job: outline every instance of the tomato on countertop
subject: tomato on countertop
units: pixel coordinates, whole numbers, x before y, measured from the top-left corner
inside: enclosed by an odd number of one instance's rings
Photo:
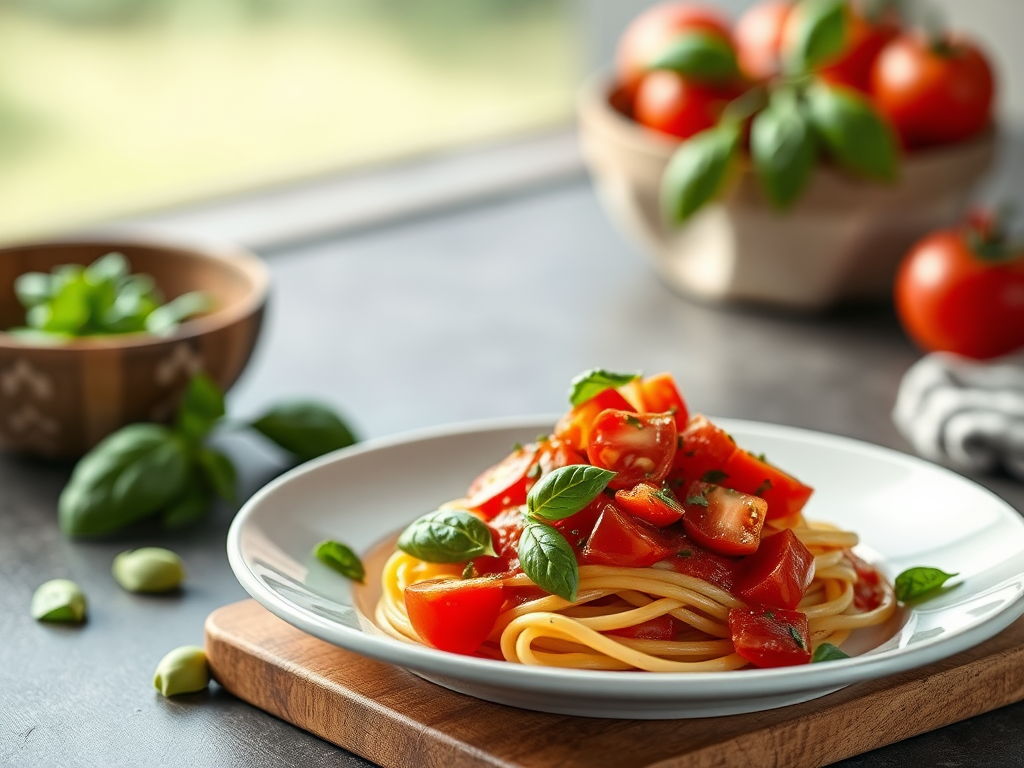
[[[757,667],[769,668],[811,663],[811,651],[807,616],[800,612],[775,608],[754,607],[729,609],[728,621],[736,653]]]
[[[405,588],[405,603],[410,622],[422,640],[431,647],[460,654],[472,654],[477,650],[491,632],[505,599],[501,580],[486,578],[476,578],[463,580],[434,579],[411,584]]]

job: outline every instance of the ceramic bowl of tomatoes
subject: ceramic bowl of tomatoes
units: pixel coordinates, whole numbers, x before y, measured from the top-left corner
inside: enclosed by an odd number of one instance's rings
[[[816,311],[846,301],[889,297],[899,259],[922,234],[950,224],[963,214],[971,191],[993,162],[996,134],[992,111],[996,85],[984,51],[965,37],[950,33],[928,35],[907,25],[889,5],[873,16],[853,0],[764,0],[732,23],[715,8],[682,1],[654,6],[631,23],[620,40],[614,71],[593,76],[580,90],[578,105],[581,148],[605,209],[614,222],[639,245],[665,283],[682,294],[712,301],[748,302]]]

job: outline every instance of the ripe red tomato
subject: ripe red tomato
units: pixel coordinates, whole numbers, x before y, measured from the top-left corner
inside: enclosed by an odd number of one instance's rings
[[[677,36],[686,31],[698,31],[719,35],[726,40],[730,39],[729,22],[716,8],[689,2],[672,2],[657,5],[648,9],[631,22],[620,39],[616,53],[616,67],[620,83],[627,85],[634,83],[646,72],[649,64],[662,54]]]
[[[788,666],[810,663],[811,655],[808,624],[806,615],[800,612],[775,608],[735,608],[730,610],[728,620],[734,646],[737,653],[756,666],[762,668]]]
[[[688,138],[715,125],[726,106],[738,94],[730,87],[695,84],[675,72],[666,70],[655,70],[644,75],[637,88],[634,104],[633,115],[637,122],[649,128],[683,139]]]
[[[763,499],[719,486],[699,481],[695,481],[688,486],[683,501],[685,512],[683,523],[687,534],[700,545],[718,554],[734,556],[750,555],[757,551],[762,527],[765,520],[767,505]]]
[[[648,483],[639,483],[633,488],[616,491],[614,499],[618,506],[629,513],[658,527],[665,527],[679,520],[683,513],[683,508],[670,492],[656,485]]]
[[[657,640],[673,640],[676,635],[676,623],[670,615],[665,614],[654,619],[649,620],[636,625],[606,632],[604,634],[622,637]]]
[[[595,419],[603,410],[612,409],[627,411],[637,410],[615,388],[609,388],[590,399],[573,408],[560,419],[554,430],[554,437],[564,442],[575,451],[586,453],[588,448],[591,428]]]
[[[762,539],[756,552],[743,560],[738,571],[735,583],[736,595],[749,603],[778,607],[792,610],[798,605],[814,576],[814,557],[806,547],[791,530],[787,529]]]
[[[502,512],[487,522],[491,535],[492,545],[496,554],[494,556],[484,555],[473,560],[473,569],[477,575],[500,574],[513,574],[521,571],[517,548],[524,524],[521,508],[513,507]]]
[[[593,423],[587,453],[591,464],[618,473],[608,482],[608,487],[618,490],[633,487],[642,481],[658,485],[665,479],[671,467],[676,450],[677,439],[675,421],[672,414],[643,414],[613,409],[608,409],[600,413]]]
[[[962,230],[946,230],[930,235],[915,245],[900,264],[895,283],[895,305],[904,330],[918,346],[927,351],[944,350],[978,359],[986,359],[1008,353],[1024,345],[1024,254],[1009,254],[1000,258],[988,260],[976,254],[966,240],[968,233]]]
[[[486,470],[473,481],[466,494],[468,507],[478,511],[489,519],[508,507],[521,505],[526,503],[528,472],[537,459],[536,445],[517,449],[496,465]]]
[[[918,34],[903,34],[887,44],[872,66],[871,87],[877,107],[890,121],[908,148],[962,141],[982,131],[990,122],[995,87],[993,73],[987,58],[975,45],[963,39],[951,39],[938,46]]]
[[[581,510],[570,517],[555,521],[551,521],[551,525],[559,531],[571,546],[578,560],[582,557],[582,553],[604,508],[609,502],[607,496],[601,494]]]
[[[740,16],[735,26],[734,35],[739,67],[748,78],[758,81],[768,80],[778,74],[781,68],[780,53],[783,42],[783,31],[794,4],[788,0],[767,0],[753,6]]]
[[[619,510],[610,502],[605,502],[602,512],[582,553],[582,561],[588,564],[644,568],[675,554],[679,537]]]
[[[699,546],[687,538],[683,537],[674,556],[668,558],[661,563],[669,566],[675,572],[711,583],[730,593],[733,588],[737,570],[740,560],[715,554]]]
[[[662,373],[643,379],[639,384],[645,412],[662,413],[671,412],[674,416],[677,427],[677,433],[681,433],[688,423],[689,416],[686,404],[677,387],[670,373]]]
[[[892,19],[883,19],[878,23],[872,23],[858,14],[852,12],[848,17],[848,37],[845,51],[835,60],[820,69],[821,78],[835,85],[844,85],[868,94],[871,90],[871,74],[875,62],[887,44],[900,34],[900,27]]]
[[[500,581],[486,578],[461,580],[434,579],[410,584],[405,591],[405,603],[410,622],[422,640],[428,645],[437,649],[462,654],[473,654],[489,635],[504,603],[503,586]]]
[[[767,463],[763,456],[757,456],[737,447],[722,466],[725,477],[718,481],[721,485],[762,498],[767,504],[766,519],[777,519],[793,515],[801,511],[813,493],[813,489],[785,472]]]
[[[711,472],[720,472],[731,454],[736,450],[736,444],[729,434],[714,425],[703,415],[697,414],[690,419],[685,429],[680,435],[680,443],[675,458],[673,475],[680,474],[683,484],[696,480],[702,480]]]

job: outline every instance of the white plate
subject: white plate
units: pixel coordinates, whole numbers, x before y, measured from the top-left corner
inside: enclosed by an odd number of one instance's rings
[[[857,637],[860,654],[847,660],[788,668],[692,674],[564,670],[534,667],[456,655],[397,641],[377,631],[367,617],[379,592],[374,564],[366,588],[357,588],[311,556],[311,548],[326,537],[343,541],[365,555],[441,502],[461,496],[478,472],[502,458],[516,441],[526,442],[551,429],[551,417],[462,425],[369,442],[302,465],[263,488],[239,512],[228,534],[228,555],[233,570],[245,590],[284,621],[332,644],[405,668],[447,688],[487,700],[528,709],[581,716],[648,719],[702,717],[757,711],[809,700],[851,684],[926,665],[966,649],[998,633],[1024,612],[1024,522],[1014,509],[987,490],[950,471],[897,452],[853,440],[786,427],[725,419],[715,420],[749,450],[760,452],[817,488],[805,514],[857,531],[864,546],[861,552],[892,578],[906,568],[923,564],[959,574],[953,587],[914,607],[900,610],[881,635]]]

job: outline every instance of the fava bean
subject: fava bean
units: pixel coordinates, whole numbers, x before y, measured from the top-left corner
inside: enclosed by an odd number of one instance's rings
[[[153,593],[168,592],[178,588],[184,578],[184,567],[181,558],[175,553],[167,549],[155,547],[144,547],[123,552],[115,557],[112,568],[113,575],[121,586],[130,592]]]
[[[87,605],[85,595],[77,584],[67,579],[53,579],[41,585],[34,593],[31,605],[31,614],[36,620],[50,622],[79,623],[85,620]]]
[[[166,697],[182,694],[198,692],[208,687],[211,677],[205,651],[198,646],[182,646],[171,651],[162,658],[155,671],[154,686]]]

